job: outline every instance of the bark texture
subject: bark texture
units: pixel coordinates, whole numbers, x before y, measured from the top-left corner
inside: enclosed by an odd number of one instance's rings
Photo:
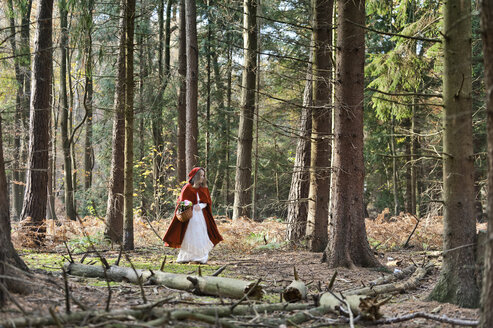
[[[125,106],[125,80],[126,76],[125,53],[125,42],[126,37],[125,32],[125,0],[122,0],[120,12],[120,29],[119,52],[117,64],[118,72],[115,88],[114,114],[112,144],[112,152],[111,173],[106,216],[106,222],[105,235],[114,242],[121,242],[123,239],[123,211],[124,199],[123,195],[124,189],[124,152],[125,120],[124,116]]]
[[[45,239],[45,230],[44,221],[46,216],[48,169],[49,135],[51,107],[52,55],[52,22],[53,0],[41,0],[38,5],[35,42],[33,66],[33,77],[32,96],[30,108],[28,171],[27,172],[25,198],[21,217],[27,226],[31,226],[32,237],[36,243],[40,244]]]
[[[288,201],[287,220],[288,224],[287,231],[288,241],[295,242],[300,240],[305,236],[306,230],[308,207],[309,177],[311,142],[312,113],[311,109],[312,103],[312,83],[311,64],[309,64],[306,79],[303,100],[303,106],[300,119],[299,128],[299,134],[292,177]],[[310,54],[310,56],[310,62],[312,59]]]
[[[331,95],[332,85],[330,80],[332,67],[331,61],[332,25],[332,18],[333,0],[312,0],[313,20],[313,32],[314,48],[312,73],[313,85],[313,99],[311,145],[310,180],[307,224],[306,231],[310,250],[316,252],[322,252],[327,245],[328,233],[328,211],[330,191],[331,124]]]
[[[84,12],[87,32],[86,31],[85,48],[86,48],[85,55],[85,84],[84,105],[87,116],[87,120],[85,129],[84,152],[84,189],[87,190],[92,187],[92,172],[94,161],[92,141],[93,137],[93,126],[92,122],[93,118],[93,67],[92,44],[93,22],[93,17],[92,13],[94,6],[94,0],[89,0],[87,6]]]
[[[133,180],[134,151],[133,147],[134,143],[133,139],[134,129],[134,75],[133,63],[134,57],[134,24],[136,0],[127,0],[125,8],[126,22],[126,82],[125,105],[125,147],[124,151],[125,163],[124,172],[125,176],[124,185],[124,223],[123,246],[124,250],[130,250],[134,249],[133,208],[133,193],[134,195]]]
[[[196,0],[185,0],[186,22],[186,60],[187,64],[186,79],[186,165],[186,171],[189,172],[198,164],[198,52],[196,14]]]
[[[480,321],[480,327],[484,328],[493,327],[493,299],[493,208],[493,5],[490,1],[484,0],[481,3],[481,26],[484,54],[485,76],[486,101],[487,117],[488,161],[489,165],[488,176],[488,203],[487,207],[488,227],[485,249],[482,290],[481,298]]]
[[[179,7],[179,36],[178,63],[179,85],[178,108],[177,107],[178,114],[177,137],[177,177],[178,181],[186,181],[186,143],[185,139],[186,123],[186,64],[187,61],[186,56],[186,30],[185,7],[185,0],[180,0]]]
[[[243,32],[244,64],[242,78],[242,101],[239,126],[238,131],[238,138],[236,170],[233,215],[233,220],[242,216],[249,216],[251,212],[252,162],[253,122],[255,107],[255,98],[257,67],[257,22],[256,18],[257,4],[257,0],[243,0]]]
[[[474,179],[472,131],[472,103],[471,98],[472,82],[471,48],[471,2],[466,0],[444,2],[444,63],[443,84],[444,116],[443,159],[444,239],[443,264],[439,279],[430,296],[434,300],[456,304],[465,307],[477,307],[479,303],[479,293],[475,278],[475,262],[474,247],[476,235],[476,229],[474,213]]]
[[[364,192],[363,127],[364,87],[364,68],[365,40],[364,31],[360,26],[365,25],[365,0],[350,1],[344,0],[338,0],[337,56],[335,92],[335,101],[334,130],[335,140],[333,161],[331,222],[329,231],[329,242],[325,252],[324,257],[330,267],[349,266],[380,266],[379,262],[374,257],[367,240],[365,225],[364,204],[363,198]]]

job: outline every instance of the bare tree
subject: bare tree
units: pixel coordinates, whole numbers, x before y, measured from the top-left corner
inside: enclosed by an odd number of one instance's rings
[[[125,119],[124,114],[125,110],[126,58],[125,53],[126,37],[125,0],[121,0],[120,17],[120,28],[119,52],[117,64],[117,70],[118,70],[115,88],[114,105],[113,138],[112,136],[112,152],[111,173],[107,207],[105,236],[115,242],[121,242],[123,239],[123,213],[124,171],[124,159]]]
[[[306,231],[310,250],[316,252],[322,252],[327,245],[328,231],[328,210],[330,191],[330,165],[331,149],[330,145],[331,125],[331,95],[332,89],[330,80],[332,67],[331,60],[332,20],[333,0],[312,0],[313,20],[313,64],[312,68],[313,92],[311,147],[310,179],[307,226]]]
[[[187,69],[186,44],[186,25],[185,4],[185,0],[180,0],[179,7],[179,48],[178,61],[179,85],[178,108],[177,107],[178,114],[177,137],[177,177],[178,181],[182,181],[186,180],[186,143],[185,139],[186,131],[186,73]]]
[[[185,0],[186,24],[186,60],[187,64],[186,79],[186,168],[188,173],[198,162],[198,116],[197,112],[198,108],[198,52],[197,33],[196,14],[196,0]]]
[[[452,303],[465,307],[477,307],[479,302],[479,293],[475,278],[475,252],[476,230],[474,210],[474,164],[472,130],[472,94],[471,29],[471,1],[465,0],[444,2],[444,51],[443,96],[444,103],[443,172],[444,227],[443,238],[443,264],[438,281],[430,295],[431,299],[439,301]]]
[[[248,216],[250,213],[252,178],[252,154],[253,132],[253,122],[255,107],[255,99],[257,64],[257,22],[256,18],[257,4],[257,0],[244,0],[243,5],[244,9],[243,20],[244,63],[242,79],[242,102],[238,132],[238,139],[236,169],[233,215],[233,220],[242,216]]]
[[[26,182],[25,198],[21,218],[26,219],[26,223],[34,233],[33,237],[35,242],[39,244],[45,239],[45,230],[44,221],[46,217],[48,170],[49,136],[51,105],[52,57],[52,22],[53,0],[41,0],[38,5],[35,42],[33,66],[33,76],[32,97],[30,106],[29,143],[28,168]]]

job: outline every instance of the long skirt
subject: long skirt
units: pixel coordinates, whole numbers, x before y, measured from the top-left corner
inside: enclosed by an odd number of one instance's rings
[[[189,221],[181,246],[180,251],[177,258],[177,262],[181,263],[188,262],[195,262],[206,263],[208,259],[209,253],[212,249],[214,245],[209,238],[205,219],[202,210],[198,211],[194,210],[192,218]]]

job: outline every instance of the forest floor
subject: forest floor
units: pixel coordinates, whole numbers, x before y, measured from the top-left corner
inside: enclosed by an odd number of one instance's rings
[[[260,279],[266,293],[262,300],[263,304],[280,302],[280,291],[293,280],[293,271],[295,266],[301,280],[307,284],[309,297],[305,303],[313,303],[313,295],[318,295],[325,291],[336,270],[328,268],[326,264],[321,262],[322,254],[309,252],[302,246],[294,248],[285,242],[285,224],[272,217],[260,223],[245,219],[233,221],[218,217],[218,226],[225,239],[211,252],[208,264],[200,267],[203,275],[210,275],[222,266],[227,266],[220,276],[256,281]],[[440,249],[442,224],[440,216],[421,219],[408,243],[409,247],[403,248],[417,222],[413,216],[405,215],[393,217],[383,213],[374,220],[367,220],[368,237],[376,256],[385,267],[369,269],[365,268],[339,268],[332,290],[341,292],[366,285],[370,281],[413,264],[434,263],[434,269],[420,283],[416,289],[393,294],[391,300],[380,308],[385,319],[420,312],[457,319],[478,320],[480,310],[461,308],[453,305],[427,301],[427,297],[437,280],[441,263]],[[19,253],[33,272],[28,279],[32,287],[32,292],[26,295],[11,294],[15,302],[10,301],[4,309],[0,310],[0,322],[8,318],[50,316],[50,311],[61,314],[66,311],[64,283],[61,267],[68,260],[67,245],[75,261],[80,262],[83,257],[86,264],[99,262],[97,254],[85,252],[94,246],[111,265],[116,261],[120,250],[115,246],[107,244],[102,238],[103,222],[95,218],[86,218],[79,222],[49,223],[47,243],[43,248],[34,248],[24,243],[21,233],[14,224],[13,239]],[[158,236],[163,236],[169,220],[151,222],[137,218],[135,232],[136,250],[128,253],[135,267],[158,270],[166,256],[165,272],[197,274],[198,265],[174,263],[178,250],[163,248]],[[166,299],[164,308],[185,308],[191,306],[217,306],[223,304],[235,304],[235,300],[206,296],[198,296],[188,292],[155,285],[144,285],[143,290],[149,302]],[[108,283],[102,279],[78,277],[68,275],[68,282],[72,294],[90,309],[104,309],[108,300]],[[135,307],[143,303],[140,286],[122,282],[111,282],[111,310]],[[57,326],[109,326],[148,327],[141,321],[137,322],[127,315],[125,318],[117,318],[98,324],[87,321],[72,325],[61,323]],[[270,327],[265,320],[283,314],[259,314],[230,320],[234,325],[246,327]],[[387,327],[453,327],[453,325],[423,318],[417,318],[412,320],[378,326]],[[341,319],[335,313],[321,316],[313,316],[311,320],[298,325],[304,327],[328,327],[331,320]],[[174,321],[170,326],[191,327],[212,327],[216,325],[195,321]],[[358,321],[355,326],[375,326],[368,322]],[[72,312],[81,311],[77,305],[71,304]],[[124,258],[119,265],[130,266]],[[485,229],[484,225],[478,224],[478,229]]]

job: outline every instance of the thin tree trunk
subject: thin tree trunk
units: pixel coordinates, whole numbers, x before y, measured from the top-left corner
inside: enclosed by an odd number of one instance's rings
[[[443,97],[444,103],[443,172],[444,226],[443,237],[444,241],[443,264],[438,281],[430,295],[430,299],[456,304],[463,307],[477,307],[479,303],[479,293],[475,278],[475,257],[476,227],[474,213],[474,176],[472,130],[472,103],[471,99],[472,85],[471,44],[471,2],[466,0],[444,2],[444,54]]]
[[[186,22],[186,59],[187,63],[186,80],[186,153],[186,171],[189,172],[197,165],[198,161],[198,46],[197,41],[196,10],[196,4],[195,0],[185,0]]]
[[[112,145],[112,154],[111,173],[107,207],[106,220],[105,236],[114,242],[122,242],[123,238],[123,213],[124,171],[124,157],[125,135],[125,119],[124,115],[125,109],[125,81],[126,75],[125,50],[126,40],[125,9],[126,5],[125,0],[121,0],[120,19],[120,31],[119,52],[117,64],[118,72],[115,88],[114,115]]]
[[[486,328],[493,327],[493,292],[493,238],[490,237],[493,235],[493,91],[493,5],[490,1],[484,0],[481,3],[481,25],[484,54],[485,78],[486,102],[487,124],[487,132],[488,146],[487,150],[489,167],[488,172],[488,202],[487,207],[488,229],[485,248],[482,289],[480,315],[480,328]]]
[[[185,4],[185,0],[180,0],[179,17],[179,46],[178,63],[179,85],[178,107],[177,109],[178,113],[177,136],[177,180],[182,181],[186,180],[186,142],[185,138],[186,132],[186,78],[187,66],[186,43],[186,25]]]
[[[327,244],[328,232],[328,209],[330,193],[330,167],[331,147],[330,143],[331,127],[331,72],[332,14],[333,0],[312,0],[313,20],[313,38],[314,42],[313,67],[313,99],[312,120],[310,179],[308,213],[306,233],[311,251],[318,252],[323,251]]]
[[[204,163],[206,168],[209,168],[210,152],[210,137],[211,133],[210,128],[210,122],[211,100],[211,48],[212,36],[211,25],[212,25],[210,13],[210,0],[207,0],[207,22],[208,20],[207,29],[206,54],[206,60],[207,64],[206,71],[207,78],[206,85],[206,137],[205,135],[206,142],[205,159]]]
[[[35,47],[33,67],[33,77],[32,98],[30,107],[29,146],[28,167],[25,196],[21,218],[27,219],[24,224],[31,227],[32,237],[37,244],[41,244],[45,237],[46,228],[44,222],[46,215],[49,142],[49,126],[51,110],[52,48],[52,22],[53,0],[41,0],[38,6]]]
[[[303,98],[303,107],[301,112],[298,132],[299,134],[291,183],[288,201],[287,220],[288,224],[287,231],[287,237],[290,242],[295,242],[300,240],[305,236],[307,220],[309,183],[309,174],[310,158],[311,142],[310,138],[311,134],[312,120],[311,108],[312,104],[312,67],[310,62],[308,69],[306,76],[306,80]],[[311,54],[309,62],[312,61]]]
[[[69,113],[66,82],[67,76],[67,50],[68,44],[67,5],[65,0],[59,0],[61,36],[60,48],[61,52],[60,79],[60,101],[62,109],[60,121],[61,135],[63,148],[64,166],[64,175],[65,191],[64,196],[66,213],[66,217],[71,220],[76,220],[76,215],[74,205],[74,193],[72,177],[71,141],[69,136],[68,125]]]
[[[226,142],[225,149],[226,153],[225,166],[225,177],[226,183],[225,188],[224,199],[226,206],[226,214],[229,218],[230,213],[229,209],[230,199],[230,147],[231,125],[230,115],[232,103],[232,47],[230,43],[228,43],[228,63],[227,70],[228,74],[227,83],[227,112],[225,117],[226,131]],[[228,40],[230,39],[228,34]]]
[[[253,124],[255,105],[255,91],[257,67],[256,57],[257,45],[257,22],[256,18],[257,4],[256,0],[244,0],[243,5],[244,9],[243,20],[244,64],[242,79],[242,101],[239,126],[238,131],[238,139],[234,198],[233,219],[250,215],[252,179],[252,152],[253,130]]]
[[[85,82],[84,104],[87,115],[85,133],[84,158],[84,189],[87,190],[91,188],[92,182],[92,171],[94,163],[92,142],[93,130],[93,67],[92,44],[92,38],[93,26],[92,22],[93,18],[92,13],[94,6],[94,0],[89,0],[87,12],[85,13],[88,26],[87,25],[86,39],[87,45],[86,43]]]
[[[133,43],[134,39],[135,0],[127,0],[126,5],[126,87],[125,110],[125,162],[124,173],[125,177],[124,184],[124,220],[123,247],[126,251],[134,249],[133,208],[133,196],[134,192],[133,183],[133,162],[134,152],[133,147],[134,117],[134,80],[133,73],[134,47]]]
[[[392,180],[394,204],[394,215],[398,216],[400,209],[398,190],[399,191],[398,185],[399,181],[398,182],[397,162],[397,158],[395,142],[395,118],[393,114],[391,114],[390,140],[390,144],[392,159]]]

